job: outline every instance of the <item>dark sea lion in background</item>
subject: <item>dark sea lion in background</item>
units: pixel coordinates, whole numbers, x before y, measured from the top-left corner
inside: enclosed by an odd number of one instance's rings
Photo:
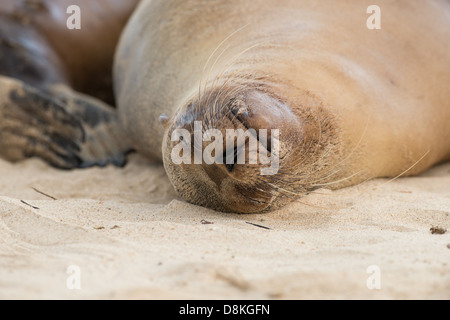
[[[9,48],[7,59],[24,59],[25,52],[34,51],[32,63],[26,65],[52,85],[26,78],[30,73],[6,74],[9,78],[0,78],[0,154],[11,160],[19,160],[27,156],[40,156],[55,165],[66,168],[113,162],[120,163],[127,148],[126,138],[139,153],[163,162],[170,180],[182,197],[192,203],[228,212],[264,212],[278,208],[320,187],[343,187],[376,177],[416,174],[450,157],[450,4],[447,0],[423,1],[378,1],[382,14],[381,30],[369,30],[366,26],[368,1],[237,0],[217,1],[191,0],[142,0],[122,35],[115,59],[114,83],[120,126],[116,114],[98,101],[66,88],[71,88],[101,98],[101,94],[86,90],[76,79],[78,70],[85,81],[101,82],[100,72],[85,72],[79,65],[72,70],[64,54],[41,29],[11,21],[0,24],[3,48]],[[202,121],[205,129],[280,129],[279,169],[276,174],[261,176],[261,164],[174,164],[171,154],[176,142],[170,140],[175,129],[187,129],[192,133],[195,120]],[[90,43],[87,36],[77,39],[71,53],[78,47],[87,49],[101,43],[110,31],[104,23],[95,24],[99,32]],[[25,51],[12,43],[6,31],[10,26],[25,37],[43,37]],[[85,55],[77,61],[93,63],[102,61]],[[6,12],[6,16],[20,22],[21,15]],[[96,12],[96,1],[82,10]],[[0,71],[5,70],[4,57],[0,57]],[[125,20],[125,9],[118,14]],[[59,40],[69,39],[71,32]]]
[[[101,165],[112,163],[119,165],[124,163],[124,154],[129,148],[128,144],[123,138],[115,110],[108,106],[114,104],[112,85],[112,68],[115,49],[122,30],[138,1],[106,0],[95,1],[77,0],[2,0],[0,8],[0,156],[14,162],[32,156],[39,156],[55,166],[63,168],[86,167],[96,164]],[[81,30],[72,30],[67,27],[67,21],[70,16],[67,12],[68,6],[77,5],[81,12]]]
[[[446,0],[414,1],[377,1],[381,11],[381,30],[370,30],[367,26],[369,1],[236,0],[211,2],[202,0],[148,1],[143,0],[124,31],[117,53],[114,78],[120,118],[135,150],[157,159],[163,159],[166,171],[175,188],[184,199],[192,203],[223,211],[242,212],[258,212],[276,209],[319,187],[337,188],[359,183],[370,178],[416,174],[450,157],[450,2]],[[192,131],[196,120],[204,122],[206,128],[215,128],[223,132],[228,128],[280,129],[279,172],[274,175],[261,176],[259,165],[191,164],[174,164],[170,152],[180,141],[171,141],[173,130],[183,128]],[[165,125],[165,131],[157,124],[160,114]]]

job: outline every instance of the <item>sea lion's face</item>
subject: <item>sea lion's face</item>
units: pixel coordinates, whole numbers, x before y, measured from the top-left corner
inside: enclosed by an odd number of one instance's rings
[[[228,89],[226,93],[211,92],[200,99],[193,99],[188,103],[168,122],[163,144],[163,156],[165,169],[175,189],[186,201],[218,210],[228,212],[250,213],[266,211],[284,205],[290,198],[280,191],[280,182],[286,175],[286,171],[293,159],[303,135],[302,125],[297,117],[288,106],[269,94],[258,89],[250,89],[243,92]],[[291,188],[284,186],[283,190]]]

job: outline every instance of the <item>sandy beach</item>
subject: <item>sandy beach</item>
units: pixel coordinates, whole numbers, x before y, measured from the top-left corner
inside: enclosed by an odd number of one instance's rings
[[[137,155],[131,155],[128,165],[122,169],[112,167],[70,171],[55,170],[35,158],[15,165],[0,160],[0,299],[450,299],[450,231],[450,201],[450,163],[438,166],[417,177],[400,178],[393,181],[376,179],[357,186],[336,191],[321,189],[274,213],[244,215],[226,214],[185,203],[176,195],[161,165],[151,163]]]

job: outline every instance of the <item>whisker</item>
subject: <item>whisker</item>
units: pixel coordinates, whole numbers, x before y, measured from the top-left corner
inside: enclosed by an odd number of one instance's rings
[[[296,198],[290,198],[295,202],[297,202],[306,206],[312,207],[315,208],[330,210],[331,209],[337,209],[335,208],[325,207],[311,204],[303,201],[301,201],[297,198],[297,197],[303,195],[305,194],[298,194],[274,185],[269,183],[272,187],[282,191],[283,192],[293,195],[298,196],[296,197]],[[285,196],[287,195],[285,194],[284,194]]]
[[[261,46],[265,43],[268,43],[267,39],[266,41],[262,41],[255,44],[243,50],[230,59],[230,62],[225,66],[223,71],[219,74],[219,76],[215,78],[216,79],[212,82],[212,86],[214,86],[216,82],[222,78],[225,73],[229,70],[242,55],[251,50],[259,46]],[[228,77],[230,78],[226,81],[228,81],[232,78]]]
[[[427,150],[424,155],[412,165],[407,169],[398,175],[391,179],[376,187],[377,188],[381,186],[383,186],[389,183],[390,183],[404,175],[413,168],[429,154],[431,150]]]
[[[360,145],[362,143],[363,139],[367,132],[369,122],[369,118],[367,116],[366,121],[366,123],[364,127],[364,129],[358,141],[354,147],[352,148],[350,152],[345,158],[338,162],[332,167],[327,170],[331,170],[338,167],[338,170],[334,171],[331,175],[327,175],[327,176],[321,179],[319,179],[315,181],[311,181],[311,183],[312,183],[324,180],[336,174],[342,170],[343,169],[339,168],[343,163],[349,159]],[[325,170],[324,173],[326,172]]]
[[[347,177],[336,181],[320,184],[316,184],[312,185],[313,187],[322,186],[327,186],[339,183],[345,181],[346,181],[350,179],[364,171],[365,170],[361,170]]]
[[[210,55],[207,60],[203,68],[202,73],[199,84],[199,98],[198,96],[199,102],[201,99],[201,91],[202,83],[204,76],[204,74],[209,63],[212,58],[222,45],[226,43],[229,39],[239,32],[251,24],[246,24],[233,32],[228,36],[221,42],[219,44]],[[208,78],[207,78],[205,82],[205,87],[207,82]],[[222,55],[224,51],[220,54],[220,56]],[[211,66],[210,70],[213,68]]]

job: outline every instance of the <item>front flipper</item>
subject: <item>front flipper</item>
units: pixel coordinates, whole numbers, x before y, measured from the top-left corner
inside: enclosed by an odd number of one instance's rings
[[[75,92],[63,86],[52,88],[44,92],[17,80],[0,76],[0,157],[10,161],[18,161],[31,157],[39,157],[55,167],[67,169],[88,167],[96,165],[104,166],[110,163],[119,166],[125,165],[125,155],[130,149],[122,132],[115,111],[99,101]]]

